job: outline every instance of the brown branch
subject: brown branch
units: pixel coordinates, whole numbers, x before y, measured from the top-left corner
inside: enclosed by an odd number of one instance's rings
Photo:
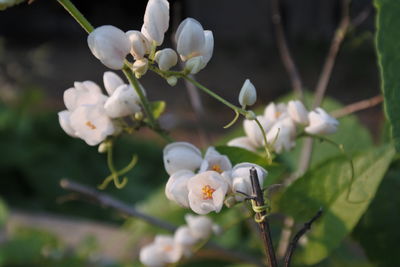
[[[296,249],[299,239],[309,230],[311,229],[311,225],[322,215],[322,209],[320,209],[314,217],[309,221],[304,224],[303,228],[298,231],[290,243],[284,260],[284,267],[289,267],[290,265],[291,259],[295,249]]]
[[[104,193],[102,193],[89,187],[67,179],[63,179],[60,181],[60,185],[63,189],[77,193],[85,197],[94,201],[104,207],[110,208],[114,209],[123,214],[137,218],[142,220],[152,225],[159,227],[168,231],[173,232],[177,229],[177,227],[167,222],[139,211],[132,207]],[[251,256],[243,253],[239,251],[234,251],[226,249],[212,242],[208,242],[205,246],[205,248],[211,249],[219,253],[221,257],[235,261],[245,262],[253,264],[257,266],[264,266],[263,263],[255,259]]]
[[[349,6],[350,0],[341,0],[342,10],[342,17],[340,21],[339,25],[335,32],[333,39],[321,73],[315,90],[315,95],[313,107],[318,107],[321,103],[325,94],[328,83],[330,79],[331,75],[336,59],[339,49],[343,41],[348,29],[350,22]]]
[[[353,103],[335,111],[331,112],[331,115],[337,118],[340,118],[350,114],[376,106],[383,102],[383,100],[384,100],[382,95],[378,95],[371,98],[360,101]]]
[[[108,195],[100,192],[89,187],[63,178],[60,182],[61,187],[66,190],[75,192],[80,194],[94,201],[102,206],[114,209],[124,214],[138,218],[150,224],[172,232],[176,230],[177,227],[169,223],[154,217],[141,212],[130,206],[120,201],[115,199]]]
[[[270,267],[278,267],[277,263],[274,249],[269,226],[268,219],[266,216],[266,211],[264,210],[260,212],[256,212],[256,216],[259,220],[258,224],[260,229],[261,235]],[[252,188],[252,195],[250,198],[255,202],[258,207],[265,206],[263,193],[259,183],[259,181],[256,169],[254,167],[250,169],[250,176]]]
[[[271,10],[272,22],[274,26],[276,39],[277,44],[281,59],[284,66],[289,76],[293,90],[298,97],[302,99],[303,97],[303,87],[301,78],[299,72],[293,59],[290,52],[285,35],[281,19],[279,4],[279,0],[271,0]]]

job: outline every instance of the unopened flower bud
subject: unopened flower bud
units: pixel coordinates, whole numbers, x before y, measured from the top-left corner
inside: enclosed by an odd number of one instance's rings
[[[140,112],[136,112],[134,115],[134,118],[139,121],[141,121],[143,118],[143,113],[139,111]]]
[[[138,79],[146,73],[148,69],[148,60],[145,58],[137,60],[133,63],[132,69],[134,72],[137,79],[138,77]]]
[[[176,32],[175,38],[177,45],[177,50],[180,55],[184,61],[193,57],[199,56],[201,54],[199,53],[204,47],[206,42],[203,28],[201,24],[196,20],[192,18],[188,18],[181,22]]]
[[[113,94],[108,98],[104,106],[105,110],[107,114],[110,118],[116,118],[123,117],[129,115],[135,114],[136,112],[140,111],[139,99],[134,89],[129,85],[124,84],[117,88]]]
[[[126,34],[130,41],[131,45],[130,53],[132,54],[132,55],[136,60],[141,59],[145,56],[143,55],[150,53],[151,45],[149,41],[147,39],[141,32],[132,30],[133,31],[128,31]]]
[[[99,145],[98,150],[99,153],[106,153],[108,151],[109,147],[108,142],[104,141],[106,142],[103,142]]]
[[[108,71],[104,73],[103,78],[103,82],[106,90],[109,95],[111,96],[116,89],[120,86],[124,84],[124,81],[115,73],[111,71]]]
[[[88,36],[87,42],[90,49],[94,56],[100,60],[103,64],[109,68],[117,70],[123,68],[124,62],[125,57],[129,54],[130,48],[130,41],[122,30],[110,25],[107,25],[96,28],[93,32],[91,32]]]
[[[256,89],[249,79],[246,79],[241,89],[239,96],[239,102],[241,105],[242,106],[249,106],[253,105],[256,101],[257,97]]]
[[[166,79],[167,81],[170,86],[174,86],[176,85],[178,80],[176,76],[170,76]]]
[[[287,110],[291,119],[297,123],[305,125],[309,123],[308,114],[308,112],[302,102],[301,102],[297,100],[295,101],[289,101],[288,105],[287,106]]]
[[[154,60],[157,62],[160,69],[160,70],[165,71],[169,70],[169,69],[177,64],[178,60],[177,54],[176,53],[173,49],[169,48],[167,48],[156,52]]]

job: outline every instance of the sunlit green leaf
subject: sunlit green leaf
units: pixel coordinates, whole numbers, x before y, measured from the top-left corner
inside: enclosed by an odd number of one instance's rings
[[[325,213],[314,225],[308,237],[308,242],[304,248],[296,250],[296,261],[305,264],[315,264],[328,256],[330,252],[338,246],[343,238],[353,229],[373,198],[380,183],[394,155],[394,148],[389,145],[379,148],[374,148],[354,157],[355,177],[351,184],[351,169],[348,160],[344,157],[336,157],[325,162],[309,172],[289,186],[282,196],[279,203],[281,211],[293,216],[298,223],[302,223],[310,219],[321,206]]]

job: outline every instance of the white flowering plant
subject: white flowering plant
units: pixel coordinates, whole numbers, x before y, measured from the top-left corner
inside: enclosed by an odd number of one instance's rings
[[[105,153],[110,174],[99,182],[99,191],[111,186],[122,188],[133,181],[124,176],[140,163],[136,154],[123,169],[117,169],[114,164],[113,147],[119,136],[136,134],[137,130],[146,128],[158,134],[164,141],[163,158],[164,166],[154,166],[164,169],[169,178],[165,181],[161,196],[156,197],[157,211],[127,207],[111,198],[104,199],[104,194],[63,179],[61,185],[66,189],[89,195],[103,205],[115,208],[124,213],[169,232],[156,235],[141,247],[137,258],[142,265],[153,267],[184,265],[201,258],[202,251],[215,250],[210,258],[234,263],[244,262],[253,266],[269,266],[314,265],[328,258],[352,232],[374,198],[380,184],[396,154],[395,145],[389,143],[373,147],[370,135],[352,114],[352,108],[343,107],[329,98],[322,102],[337,50],[333,47],[322,72],[315,94],[305,92],[287,47],[282,49],[283,59],[291,62],[287,67],[295,94],[260,107],[252,108],[257,103],[257,89],[248,78],[237,91],[238,104],[230,102],[197,80],[194,75],[205,70],[214,53],[214,36],[212,30],[205,30],[200,22],[192,18],[185,18],[173,32],[175,47],[165,47],[164,40],[170,24],[170,3],[166,0],[149,0],[144,14],[142,27],[125,32],[112,25],[93,27],[69,0],[57,0],[88,33],[87,42],[90,52],[104,65],[111,70],[103,73],[103,87],[92,81],[74,82],[73,86],[65,91],[63,96],[66,109],[58,113],[60,127],[71,137],[81,139],[90,146],[98,146],[98,153]],[[216,145],[200,148],[183,140],[174,140],[158,121],[168,103],[164,101],[148,101],[153,91],[140,80],[149,72],[153,72],[163,79],[167,88],[183,80],[232,110],[235,116],[224,128],[237,128]],[[224,235],[239,227],[246,228],[243,235],[236,231],[244,243],[224,247]],[[341,24],[333,44],[340,44],[349,25]],[[167,218],[178,213],[185,222],[174,226]],[[389,105],[389,121],[393,124],[393,114]],[[283,31],[278,19],[276,31]],[[281,45],[286,46],[285,39],[280,38]],[[396,143],[396,126],[393,137]],[[238,122],[242,118],[242,126]]]

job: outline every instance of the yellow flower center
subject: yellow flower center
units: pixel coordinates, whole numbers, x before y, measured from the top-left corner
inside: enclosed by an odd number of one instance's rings
[[[276,118],[280,118],[279,117],[281,114],[281,112],[277,111],[275,113]]]
[[[91,130],[95,130],[96,128],[96,126],[89,121],[86,122],[86,126],[88,126]]]
[[[220,165],[219,164],[216,164],[212,165],[211,169],[216,172],[221,173],[223,172]]]
[[[173,250],[173,246],[171,245],[165,245],[163,248],[163,249],[165,252],[169,252]]]
[[[212,194],[213,196],[213,194],[216,190],[210,186],[208,185],[207,185],[202,188],[203,198],[205,200],[213,199]]]

